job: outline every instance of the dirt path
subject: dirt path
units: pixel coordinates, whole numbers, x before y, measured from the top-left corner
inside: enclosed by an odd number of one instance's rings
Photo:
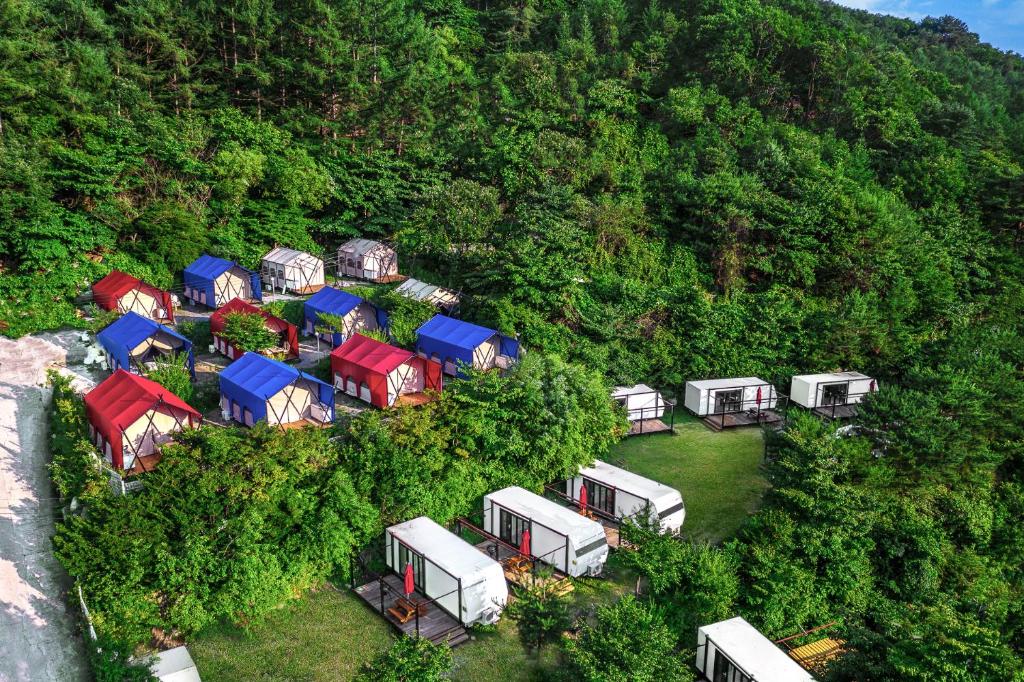
[[[51,391],[43,386],[47,367],[54,365],[68,365],[84,388],[95,380],[80,364],[85,349],[77,333],[64,332],[36,337],[27,337],[14,341],[0,338],[0,682],[31,681],[75,681],[88,679],[77,615],[67,605],[68,577],[54,556],[50,540],[59,508],[48,477],[47,412]]]

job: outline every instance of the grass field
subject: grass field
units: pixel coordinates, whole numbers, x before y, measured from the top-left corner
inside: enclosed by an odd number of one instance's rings
[[[393,638],[391,628],[369,609],[350,591],[340,591],[327,587],[307,594],[301,599],[275,612],[265,621],[248,632],[229,625],[217,626],[207,629],[187,644],[203,680],[218,681],[331,681],[351,679],[361,665],[389,646]]]
[[[759,428],[749,427],[713,432],[696,419],[677,416],[676,435],[659,434],[634,437],[620,442],[607,457],[609,463],[623,465],[630,470],[676,488],[681,492],[687,510],[683,530],[686,537],[717,542],[733,534],[745,518],[759,506],[761,498],[768,485],[760,469],[763,453],[763,438]]]
[[[273,614],[267,621],[247,633],[231,626],[210,627],[188,645],[204,679],[232,682],[255,680],[349,680],[361,665],[388,646],[395,636],[388,625],[350,593],[327,588],[314,592]],[[622,442],[605,459],[680,489],[688,510],[683,532],[689,537],[717,542],[733,534],[748,514],[756,510],[767,484],[760,471],[763,446],[761,432],[753,427],[715,433],[694,419],[678,419],[676,435],[639,436]],[[541,669],[557,663],[554,646],[538,655],[526,653],[518,639],[515,624],[506,618],[495,629],[474,633],[474,640],[455,649],[452,679],[458,682],[498,679],[508,682],[528,682]],[[613,553],[601,579],[579,579],[571,596],[573,610],[586,617],[600,605],[610,603],[633,589],[635,577],[619,565]]]

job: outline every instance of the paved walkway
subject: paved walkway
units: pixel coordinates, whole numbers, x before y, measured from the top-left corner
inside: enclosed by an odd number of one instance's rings
[[[88,680],[88,675],[77,615],[68,605],[66,595],[70,581],[53,554],[50,540],[54,531],[54,517],[60,510],[48,478],[47,418],[50,390],[43,386],[47,366],[67,363],[69,352],[78,357],[85,351],[76,334],[68,332],[40,337],[25,337],[15,342],[0,338],[0,682]],[[83,375],[81,384],[88,385],[91,380]]]

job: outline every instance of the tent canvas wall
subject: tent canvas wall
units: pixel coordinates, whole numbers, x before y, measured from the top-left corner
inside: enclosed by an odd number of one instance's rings
[[[581,467],[579,475],[566,481],[566,496],[579,503],[581,487],[586,486],[588,507],[619,521],[649,513],[651,520],[659,523],[662,532],[678,533],[685,519],[685,507],[681,494],[673,488],[596,459],[591,467]]]
[[[335,315],[344,319],[344,329],[328,335],[320,334],[322,340],[332,343],[333,348],[339,346],[347,339],[360,331],[387,328],[388,317],[385,311],[357,296],[333,287],[324,287],[306,301],[303,307],[303,332],[308,335],[314,335],[322,314]]]
[[[776,408],[778,396],[774,386],[757,377],[742,377],[693,381],[687,382],[685,388],[685,407],[697,416],[761,409],[764,410]],[[758,406],[757,393],[761,388],[761,400]]]
[[[458,376],[460,363],[479,369],[487,370],[497,366],[505,366],[518,358],[520,347],[518,341],[500,334],[494,330],[438,314],[417,328],[416,350],[421,356],[441,363],[445,373]]]
[[[813,682],[814,678],[770,640],[739,616],[728,620],[698,628],[696,667],[706,680],[736,682]]]
[[[200,426],[202,416],[177,396],[156,382],[120,369],[87,393],[84,400],[90,429],[90,437],[113,468],[123,472],[134,468],[138,459],[155,453],[160,445],[169,440],[168,436],[184,428]]]
[[[263,285],[271,291],[278,290],[282,292],[309,293],[323,286],[325,282],[323,261],[309,253],[278,246],[266,254],[261,261],[261,276]]]
[[[286,349],[287,356],[295,358],[299,356],[298,337],[298,331],[296,326],[257,307],[236,297],[210,315],[210,330],[214,338],[214,345],[217,350],[231,359],[241,356],[244,351],[235,347],[223,335],[227,320],[226,316],[230,313],[257,314],[264,318],[267,329],[279,335],[281,347]]]
[[[256,353],[247,352],[222,371],[219,376],[222,414],[228,419],[250,426],[263,419],[273,425],[307,421],[320,424],[334,422],[334,392],[331,386],[296,368]]]
[[[465,625],[496,623],[509,596],[503,569],[498,563],[467,542],[427,517],[420,517],[389,527],[385,535],[385,550],[387,565],[399,575],[403,576],[407,564],[413,564],[414,582],[419,591]]]
[[[810,409],[835,405],[860,403],[866,395],[876,390],[877,385],[874,379],[858,372],[847,371],[843,372],[793,376],[791,386],[791,399],[796,403]]]
[[[377,241],[357,238],[349,241],[340,246],[338,252],[338,270],[340,275],[370,280],[379,280],[398,275],[398,266],[397,253],[390,247]]]
[[[124,369],[131,372],[141,374],[146,363],[180,354],[186,354],[188,371],[194,376],[194,359],[192,342],[172,329],[134,312],[129,312],[116,320],[97,334],[97,340],[105,355],[110,370]]]
[[[484,530],[511,545],[519,547],[523,530],[530,529],[531,552],[534,559],[548,564],[570,576],[596,575],[601,572],[609,551],[606,535],[602,525],[552,501],[521,488],[514,486],[485,495],[483,503]]]
[[[430,304],[450,315],[459,305],[459,295],[452,290],[410,278],[396,288],[395,292],[408,298]]]
[[[666,404],[664,397],[656,390],[644,384],[639,384],[629,387],[615,387],[612,393],[612,398],[627,410],[628,420],[633,421],[655,419],[659,419],[664,415]]]
[[[334,384],[338,389],[381,408],[393,406],[401,395],[419,393],[429,390],[439,392],[442,388],[441,368],[439,364],[417,356],[413,352],[383,343],[357,333],[331,353],[331,367]]]
[[[122,313],[133,312],[154,320],[165,320],[173,322],[173,301],[170,293],[159,289],[137,278],[120,271],[114,270],[93,285],[92,290],[96,305],[105,310],[116,310]]]
[[[222,306],[234,298],[262,301],[262,288],[259,274],[245,268],[231,261],[203,254],[185,269],[183,274],[184,286],[184,296],[194,304],[215,308]]]

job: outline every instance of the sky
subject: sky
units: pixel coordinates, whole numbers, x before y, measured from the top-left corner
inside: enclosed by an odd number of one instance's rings
[[[1024,55],[1024,0],[833,0],[839,4],[880,14],[886,14],[918,20],[928,16],[953,15],[965,21],[972,32],[977,33],[982,41],[1004,50],[1013,50]]]

